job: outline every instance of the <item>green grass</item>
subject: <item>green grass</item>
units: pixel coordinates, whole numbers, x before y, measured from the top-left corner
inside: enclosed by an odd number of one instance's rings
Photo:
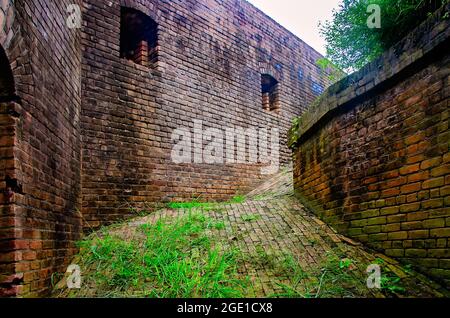
[[[298,254],[271,248],[270,245],[257,244],[245,254],[240,250],[248,250],[242,243],[249,232],[236,224],[214,218],[204,211],[190,209],[178,212],[179,216],[171,216],[150,224],[144,224],[137,227],[127,225],[127,222],[106,227],[79,243],[80,252],[71,263],[81,266],[83,288],[79,290],[69,290],[65,288],[65,279],[52,275],[52,283],[60,281],[54,292],[55,297],[143,297],[166,298],[208,298],[262,296],[296,298],[373,297],[366,285],[367,276],[365,270],[367,266],[354,255],[350,258],[341,250],[337,248],[329,251],[320,264],[312,263],[305,257],[307,251],[302,251]],[[263,272],[267,274],[274,286],[278,287],[272,295],[268,295],[257,286],[252,284],[249,277],[241,272],[242,268]],[[382,275],[382,293],[392,296],[397,296],[404,291],[403,282],[393,272],[388,271]],[[256,214],[241,216],[244,221],[251,222],[261,218]],[[374,262],[381,265],[386,262],[378,257]]]
[[[282,292],[272,295],[272,297],[301,298],[319,298],[352,297],[363,297],[368,296],[368,291],[365,285],[365,281],[364,277],[359,276],[356,271],[352,271],[350,266],[354,264],[354,260],[342,259],[335,252],[330,252],[323,264],[306,269],[301,266],[299,260],[295,258],[292,254],[284,253],[280,262],[281,266],[279,269],[280,273],[287,273],[288,283],[277,284],[282,290]]]
[[[210,232],[224,227],[223,222],[217,222],[206,216],[199,213],[190,213],[189,215],[174,219],[163,219],[154,224],[146,224],[141,226],[136,235],[142,235],[141,239],[136,238],[130,241],[125,241],[119,237],[105,234],[102,238],[92,237],[81,242],[78,263],[82,267],[83,279],[83,289],[66,291],[66,297],[140,297],[189,298],[203,297],[207,298],[242,297],[248,283],[247,279],[238,276],[237,272],[240,254],[239,250],[235,248],[223,248],[218,244],[214,244],[214,239]]]
[[[185,202],[172,202],[168,204],[168,207],[172,209],[189,209],[202,208],[206,208],[208,209],[213,207],[214,203],[206,202],[200,202],[196,200],[191,200],[193,201]]]
[[[392,273],[388,274],[386,274],[381,276],[381,289],[389,292],[395,294],[401,294],[405,292],[405,288],[401,285],[401,278],[396,275]]]
[[[354,261],[350,259],[343,259],[339,261],[339,268],[342,269],[348,269],[350,268]]]
[[[405,292],[406,291],[405,287],[402,286],[402,282],[400,277],[399,277],[393,273],[389,273],[387,274],[382,274],[381,279],[381,289],[386,292],[393,294],[401,294]],[[408,264],[403,267],[404,272],[410,274],[412,271],[412,264]],[[377,264],[381,266],[386,264],[386,261],[379,257],[375,259],[375,264]]]
[[[412,272],[412,264],[407,264],[403,266],[403,271],[408,274],[411,274]]]
[[[215,222],[213,226],[213,228],[215,228],[217,230],[221,230],[225,229],[225,223],[223,222]]]
[[[247,215],[242,215],[241,218],[244,222],[251,222],[259,220],[262,217],[259,215],[253,214],[249,214]]]
[[[185,202],[171,202],[167,204],[168,207],[172,209],[196,209],[201,208],[207,211],[212,210],[219,209],[217,210],[221,209],[221,205],[226,204],[237,204],[244,203],[247,199],[245,196],[241,195],[237,195],[227,201],[222,203],[216,202],[202,202],[197,199]]]
[[[245,196],[241,195],[237,195],[235,196],[228,202],[233,203],[243,203],[245,202],[247,198]]]

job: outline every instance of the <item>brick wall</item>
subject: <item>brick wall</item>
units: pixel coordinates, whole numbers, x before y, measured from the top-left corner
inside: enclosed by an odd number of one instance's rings
[[[14,33],[12,26],[13,24],[15,10],[10,1],[1,1],[0,6],[0,109],[0,212],[0,284],[6,284],[7,289],[0,287],[0,296],[11,295],[15,295],[18,291],[18,287],[13,283],[16,278],[15,273],[14,255],[9,247],[15,236],[14,229],[14,208],[11,203],[13,192],[12,181],[16,176],[14,157],[14,148],[16,120],[13,115],[15,106],[13,102],[15,93],[15,85],[9,59],[5,50],[9,45]]]
[[[51,275],[55,272],[63,272],[75,251],[74,242],[80,238],[81,228],[81,218],[77,211],[81,206],[80,160],[81,154],[80,133],[81,85],[81,31],[66,27],[67,5],[82,1],[66,0],[36,1],[14,0],[15,9],[10,1],[1,1],[3,11],[13,12],[13,22],[7,21],[7,30],[0,30],[0,43],[8,58],[14,79],[14,95],[11,102],[0,103],[0,162],[1,166],[0,181],[0,296],[37,296],[46,294],[50,286]]]
[[[151,208],[157,202],[193,198],[222,200],[247,189],[261,178],[260,165],[174,164],[170,157],[174,144],[170,136],[175,128],[187,127],[192,129],[194,120],[202,120],[205,128],[241,127],[270,128],[275,127],[281,129],[281,161],[286,164],[291,154],[284,140],[292,117],[300,114],[327,83],[316,66],[318,53],[245,1],[226,0],[222,1],[150,1],[112,1],[52,0],[46,1],[0,0],[0,68],[0,253],[0,296],[39,296],[48,293],[52,274],[65,271],[71,256],[75,253],[74,242],[81,237],[83,222],[86,228],[96,227],[130,215],[130,208]],[[121,6],[140,10],[157,23],[157,42],[143,30],[139,44],[126,54],[121,54]],[[263,110],[261,79],[262,73],[271,74],[279,83],[275,97],[277,110]],[[71,29],[66,22],[69,15],[68,5],[79,4],[83,10],[82,29]]]
[[[130,207],[150,209],[155,202],[199,198],[203,200],[224,200],[239,192],[244,193],[254,183],[262,178],[259,165],[174,164],[170,157],[174,143],[171,139],[172,130],[185,126],[193,131],[193,120],[203,120],[203,128],[243,127],[280,128],[282,163],[288,162],[291,154],[284,140],[293,116],[299,115],[318,93],[314,88],[327,86],[325,77],[320,74],[316,64],[319,54],[247,2],[234,0],[136,1],[115,1],[86,1],[84,8],[83,45],[83,91],[82,114],[83,140],[83,213],[90,226],[96,227],[131,214]],[[120,23],[121,5],[144,12],[158,24],[157,58],[149,68],[120,57]],[[279,83],[279,111],[264,110],[262,104],[261,77],[262,73],[270,73]]]
[[[15,18],[15,11],[13,3],[13,0],[2,0],[0,3],[0,43],[4,48],[8,48],[12,39],[14,36],[16,30],[13,26]]]
[[[388,255],[413,265],[450,287],[450,133],[449,129],[450,91],[449,20],[442,18],[445,10],[441,10],[402,41],[377,60],[328,89],[300,120],[299,126],[293,133],[293,142],[295,167],[294,172],[295,188],[299,197],[325,220],[341,231]]]

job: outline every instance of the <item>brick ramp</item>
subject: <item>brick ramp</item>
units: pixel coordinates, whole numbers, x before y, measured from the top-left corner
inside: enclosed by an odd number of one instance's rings
[[[340,235],[306,209],[293,195],[292,172],[289,168],[268,180],[247,195],[247,199],[244,203],[224,204],[212,204],[195,210],[206,215],[215,222],[223,224],[222,228],[216,228],[208,230],[214,244],[228,250],[233,248],[239,251],[238,272],[241,279],[247,281],[249,287],[245,289],[245,296],[250,297],[409,297],[448,297],[447,291],[425,277],[415,272],[405,264],[401,264],[381,254],[376,253],[349,239]],[[108,228],[109,234],[120,237],[124,240],[140,240],[138,228],[143,224],[153,224],[162,217],[172,219],[193,213],[193,209],[163,209],[154,213]],[[378,264],[382,270],[384,289],[367,289],[367,267],[371,264]],[[56,297],[65,297],[66,293],[55,292]]]
[[[435,297],[448,296],[447,292],[434,282],[391,259],[381,254],[368,250],[361,245],[339,234],[308,211],[293,195],[292,171],[288,168],[264,183],[248,194],[246,202],[237,204],[221,204],[214,208],[203,209],[203,213],[225,224],[224,230],[215,231],[217,242],[224,246],[235,246],[247,257],[239,270],[242,275],[250,277],[252,288],[248,290],[248,297],[292,296],[317,297]],[[383,276],[391,278],[382,290],[366,288],[367,276],[366,269],[369,264],[380,264]],[[159,218],[180,216],[190,212],[186,210],[169,210],[165,209],[146,217],[133,221],[128,225],[135,226],[145,223],[153,223]],[[300,282],[292,276],[298,276],[297,269],[285,265],[287,257],[294,259],[305,274]],[[328,277],[328,286],[321,286],[325,277]],[[399,282],[395,282],[397,277],[401,278]]]

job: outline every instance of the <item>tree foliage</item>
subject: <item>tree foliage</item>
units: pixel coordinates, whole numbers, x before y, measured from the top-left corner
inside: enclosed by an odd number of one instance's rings
[[[342,0],[338,9],[333,11],[333,19],[320,24],[320,30],[327,43],[327,57],[341,68],[347,71],[355,71],[376,58],[383,52],[396,43],[427,18],[430,14],[450,0]],[[381,10],[381,28],[369,28],[367,22],[372,13],[368,8],[372,3],[379,6]]]

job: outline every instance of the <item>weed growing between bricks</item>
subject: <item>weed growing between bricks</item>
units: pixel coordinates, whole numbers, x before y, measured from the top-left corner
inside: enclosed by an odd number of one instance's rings
[[[233,218],[232,212],[237,208],[247,209],[247,200],[240,196],[224,204],[193,201],[184,203],[171,204],[172,208],[126,222],[106,227],[79,242],[80,252],[72,263],[80,265],[82,276],[82,289],[66,289],[66,277],[53,277],[53,297],[84,297],[221,298],[259,297],[288,298],[395,297],[407,295],[411,287],[403,284],[405,280],[396,275],[382,259],[374,259],[383,268],[382,289],[378,291],[368,289],[366,285],[367,275],[365,271],[370,261],[349,248],[335,247],[319,257],[317,262],[309,263],[290,249],[273,249],[266,241],[247,243],[251,230],[243,231],[264,221],[264,217],[256,213],[245,213]],[[307,244],[313,247],[323,244],[321,240],[311,238]],[[284,237],[280,234],[276,239],[282,242]],[[276,286],[270,289],[267,285]]]
[[[126,241],[115,235],[105,234],[100,236],[92,235],[80,243],[81,250],[77,261],[82,264],[83,272],[88,273],[84,277],[84,287],[79,290],[64,290],[57,296],[74,297],[153,297],[157,298],[224,297],[241,297],[247,281],[238,277],[237,268],[239,253],[238,249],[228,248],[223,249],[213,243],[213,231],[222,229],[224,224],[215,221],[203,214],[194,211],[188,215],[175,219],[168,218],[159,220],[154,224],[144,224],[139,227],[132,240]]]

